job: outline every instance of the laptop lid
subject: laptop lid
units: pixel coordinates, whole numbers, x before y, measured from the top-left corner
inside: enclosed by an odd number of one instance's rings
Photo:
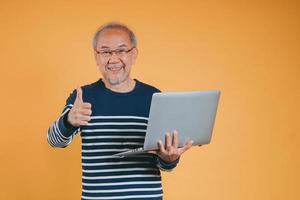
[[[217,109],[219,99],[220,95],[220,91],[216,90],[211,90],[207,91],[179,92],[172,92],[154,93],[152,98],[147,129],[143,150],[149,150],[158,149],[157,145],[157,141],[160,140],[164,143],[165,135],[166,131],[172,133],[175,128],[179,134],[179,147],[183,146],[190,139],[194,141],[193,145],[201,145],[210,143]]]

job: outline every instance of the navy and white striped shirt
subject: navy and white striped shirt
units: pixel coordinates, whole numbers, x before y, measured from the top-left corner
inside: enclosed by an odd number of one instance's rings
[[[73,127],[67,123],[66,118],[67,114],[72,107],[76,97],[76,91],[75,89],[68,99],[61,115],[50,127],[48,131],[48,143],[54,147],[65,147],[69,145],[76,134],[81,131],[82,145],[82,200],[108,200],[112,199],[123,200],[127,199],[144,200],[161,200],[163,194],[161,182],[161,177],[159,169],[169,171],[176,166],[178,161],[171,163],[166,163],[157,156],[150,154],[144,154],[121,158],[113,155],[126,150],[142,147],[148,121],[149,111],[153,93],[160,92],[157,88],[141,82],[135,79],[136,83],[135,87],[132,91],[125,93],[117,93],[106,88],[101,79],[96,82],[82,87],[83,95],[83,101],[88,102],[92,104],[92,112],[91,119],[88,124],[79,128]]]

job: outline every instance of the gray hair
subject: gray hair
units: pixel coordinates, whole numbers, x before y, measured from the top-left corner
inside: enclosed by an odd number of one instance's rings
[[[133,48],[137,46],[137,40],[135,35],[132,30],[131,30],[125,25],[121,23],[117,22],[111,22],[106,24],[105,24],[100,27],[95,33],[93,39],[93,46],[94,50],[96,50],[97,40],[100,34],[106,30],[111,29],[117,29],[125,31],[128,35],[130,39]]]

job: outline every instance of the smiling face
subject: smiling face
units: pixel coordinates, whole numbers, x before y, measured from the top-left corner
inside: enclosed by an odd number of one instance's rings
[[[130,81],[130,73],[132,65],[134,64],[137,56],[137,49],[135,48],[128,52],[126,52],[132,48],[132,46],[129,35],[128,36],[127,32],[121,29],[113,28],[115,29],[109,29],[101,32],[97,39],[96,48],[94,52],[96,61],[99,69],[102,75],[104,80],[111,85],[118,85]]]

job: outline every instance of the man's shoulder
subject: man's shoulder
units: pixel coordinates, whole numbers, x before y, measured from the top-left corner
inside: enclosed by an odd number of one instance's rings
[[[98,83],[99,85],[99,80],[97,80],[97,81],[83,85],[82,87],[81,85],[81,88],[86,90],[91,89],[97,86]]]
[[[83,95],[83,99],[87,101],[89,101],[90,100],[97,89],[97,85],[99,84],[99,80],[96,81],[91,83],[90,83],[80,86],[82,90]],[[74,90],[73,93],[75,92],[75,97],[76,95],[76,90]]]
[[[159,89],[156,87],[147,83],[142,82],[136,79],[134,80],[138,81],[142,89],[148,91],[155,93],[156,92],[161,92],[160,89]]]

